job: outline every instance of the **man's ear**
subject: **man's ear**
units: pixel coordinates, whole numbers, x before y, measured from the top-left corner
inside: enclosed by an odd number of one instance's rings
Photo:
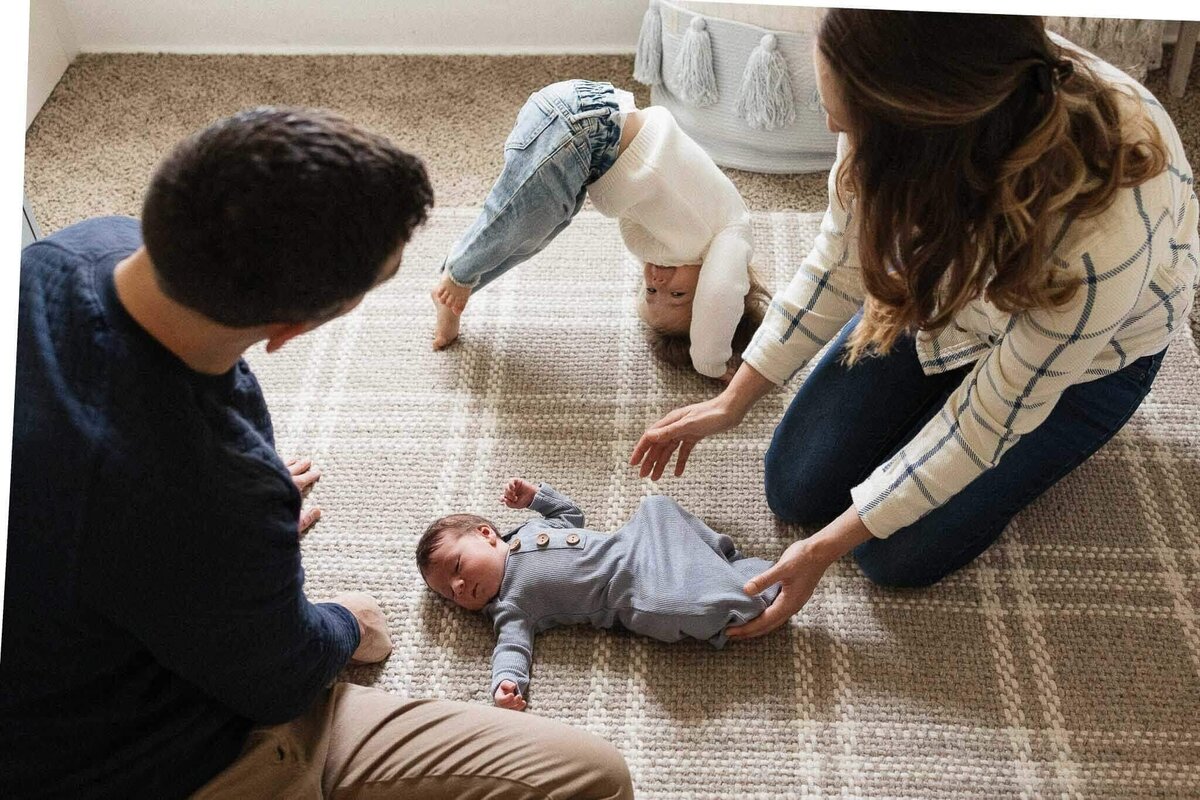
[[[345,314],[357,307],[365,297],[364,293],[343,302],[312,320],[304,322],[292,323],[276,323],[266,327],[268,336],[266,348],[266,352],[271,353],[276,351],[289,341],[294,338],[317,328],[325,323]]]
[[[266,353],[272,353],[278,350],[289,341],[313,329],[317,326],[309,321],[299,323],[278,323],[268,326],[267,330],[268,334],[266,348]]]

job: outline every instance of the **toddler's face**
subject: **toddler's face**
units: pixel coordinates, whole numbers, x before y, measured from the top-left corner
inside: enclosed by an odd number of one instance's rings
[[[690,324],[692,304],[700,271],[700,265],[685,265],[669,267],[648,263],[644,263],[644,287],[642,295],[642,315],[646,322],[658,331],[686,333]]]
[[[498,593],[503,577],[508,548],[491,527],[481,525],[458,536],[449,535],[433,553],[425,577],[431,588],[442,596],[469,610],[476,611],[487,605]]]

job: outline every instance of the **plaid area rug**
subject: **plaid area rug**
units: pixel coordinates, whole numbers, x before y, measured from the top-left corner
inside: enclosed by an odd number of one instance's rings
[[[1200,783],[1200,360],[1190,336],[1175,339],[1147,402],[1113,441],[1019,516],[993,548],[972,566],[928,590],[876,590],[848,559],[834,566],[790,628],[718,651],[698,641],[667,645],[624,633],[578,628],[552,630],[537,639],[529,711],[586,728],[611,740],[627,757],[640,798],[849,796],[928,797],[1195,797]],[[459,344],[439,354],[429,348],[434,313],[428,295],[443,254],[475,215],[473,210],[439,209],[407,250],[401,273],[350,314],[268,356],[256,349],[249,357],[271,404],[281,454],[311,454],[325,473],[310,498],[325,514],[303,543],[310,598],[363,589],[382,601],[397,647],[382,667],[351,669],[345,678],[401,694],[487,702],[492,633],[483,618],[454,608],[425,589],[412,560],[417,537],[431,519],[453,511],[474,511],[511,527],[527,517],[500,505],[500,490],[510,475],[551,482],[585,509],[591,529],[611,530],[626,522],[645,493],[667,493],[751,554],[773,559],[803,531],[776,524],[763,499],[762,455],[792,391],[767,396],[738,429],[699,444],[683,478],[643,482],[625,462],[645,426],[678,405],[715,394],[715,385],[652,361],[633,307],[640,276],[612,221],[586,210],[546,251],[470,300]],[[820,215],[756,214],[757,265],[772,289],[788,281],[816,232]]]

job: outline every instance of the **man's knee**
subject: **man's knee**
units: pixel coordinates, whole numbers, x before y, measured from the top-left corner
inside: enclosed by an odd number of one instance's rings
[[[570,788],[569,796],[599,800],[630,800],[634,797],[631,776],[627,763],[616,747],[601,737],[580,730],[570,743],[570,761],[585,773],[580,781]]]
[[[611,743],[601,740],[605,753],[598,764],[598,772],[602,777],[600,789],[605,793],[597,796],[607,799],[616,800],[631,800],[634,796],[631,776],[627,763],[622,755]]]

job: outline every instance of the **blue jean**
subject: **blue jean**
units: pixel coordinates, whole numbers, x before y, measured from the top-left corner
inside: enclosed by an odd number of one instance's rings
[[[840,362],[844,344],[860,317],[853,318],[798,391],[775,432],[765,458],[765,489],[769,506],[781,520],[813,528],[825,526],[853,503],[849,491],[917,434],[971,370],[969,366],[929,377],[922,372],[911,336],[902,338],[886,357],[865,357],[851,368]],[[1150,390],[1166,350],[1136,360],[1114,374],[1068,387],[1046,420],[1036,429],[1022,436],[991,470],[986,471],[940,507],[885,539],[874,538],[856,548],[853,555],[866,576],[881,586],[928,586],[975,559],[998,538],[1009,521],[1021,510],[1097,450],[1125,424]]]
[[[574,80],[552,84],[532,94],[519,112],[515,126],[506,141],[503,170],[490,191],[479,216],[453,247],[443,267],[457,285],[480,288],[542,250],[576,216],[586,198],[586,186],[602,176],[615,162],[619,148],[622,119],[612,84]]]

